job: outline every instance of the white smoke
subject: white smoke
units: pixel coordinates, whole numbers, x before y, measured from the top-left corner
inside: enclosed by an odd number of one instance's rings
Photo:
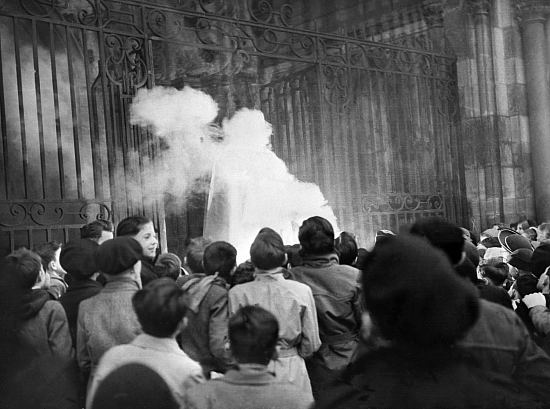
[[[317,185],[299,181],[288,170],[284,162],[271,150],[270,143],[272,129],[260,110],[241,109],[231,118],[222,120],[223,141],[217,141],[212,122],[217,114],[217,104],[205,93],[186,87],[181,91],[160,87],[150,90],[143,90],[138,93],[132,105],[132,123],[150,127],[170,145],[163,158],[164,169],[162,187],[181,198],[196,178],[211,174],[208,209],[205,224],[205,235],[215,240],[226,240],[237,248],[239,261],[249,258],[249,248],[258,231],[263,227],[270,227],[280,233],[287,245],[298,242],[298,228],[304,219],[315,215],[324,217],[329,220],[337,231],[336,219]]]

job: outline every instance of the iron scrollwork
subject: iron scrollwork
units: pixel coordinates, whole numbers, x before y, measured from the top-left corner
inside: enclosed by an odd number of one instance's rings
[[[103,219],[110,220],[112,216],[112,212],[109,206],[105,203],[93,201],[43,201],[39,202],[35,201],[0,201],[0,226],[4,228],[15,229],[28,226],[47,227],[86,223],[98,219]]]
[[[147,83],[148,73],[147,65],[145,61],[145,53],[143,47],[143,40],[136,37],[124,37],[113,34],[105,35],[105,42],[109,54],[106,59],[105,64],[105,71],[107,76],[111,82],[121,87],[126,91],[142,87]]]
[[[441,194],[390,194],[378,196],[366,195],[362,196],[362,210],[366,213],[385,213],[408,212],[439,212],[444,210],[444,201]]]

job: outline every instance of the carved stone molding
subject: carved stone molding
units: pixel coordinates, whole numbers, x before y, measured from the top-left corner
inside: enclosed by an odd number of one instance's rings
[[[444,12],[445,0],[424,0],[421,7],[423,18],[426,23],[430,28],[443,26],[444,20]]]
[[[550,15],[550,2],[547,0],[515,0],[516,17],[522,25],[527,23],[534,22],[544,22]]]
[[[474,16],[482,16],[487,15],[490,13],[492,6],[492,0],[466,0],[465,5],[466,9]]]

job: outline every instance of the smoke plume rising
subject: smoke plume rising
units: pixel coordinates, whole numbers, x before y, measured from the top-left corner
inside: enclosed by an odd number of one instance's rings
[[[164,140],[167,149],[163,152],[162,165],[154,177],[156,188],[184,200],[189,191],[195,188],[195,179],[210,175],[209,200],[205,226],[205,235],[215,240],[225,240],[237,247],[239,260],[247,260],[250,244],[261,227],[270,227],[279,232],[287,244],[297,243],[298,228],[304,219],[316,215],[327,218],[337,231],[336,219],[317,185],[299,181],[288,170],[284,163],[270,148],[271,127],[260,110],[241,109],[231,118],[223,119],[221,130],[212,124],[219,110],[216,103],[209,95],[186,86],[182,91],[169,88],[158,87],[150,90],[143,89],[138,92],[131,107],[132,123],[142,126],[150,126],[157,135]]]

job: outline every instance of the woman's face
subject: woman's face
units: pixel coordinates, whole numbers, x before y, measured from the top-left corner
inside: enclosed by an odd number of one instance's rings
[[[133,238],[141,244],[143,251],[144,256],[153,259],[156,255],[156,251],[158,246],[158,242],[152,221],[143,225],[140,230]]]

